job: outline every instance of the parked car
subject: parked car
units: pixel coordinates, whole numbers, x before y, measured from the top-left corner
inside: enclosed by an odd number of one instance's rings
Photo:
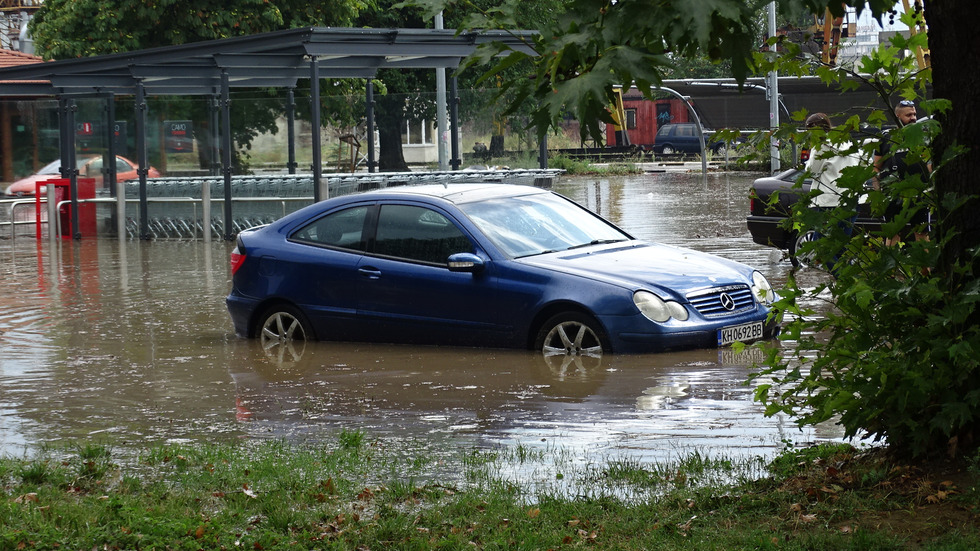
[[[800,265],[799,252],[803,244],[815,238],[815,230],[795,231],[789,227],[787,220],[795,203],[803,196],[809,193],[812,179],[806,177],[799,186],[796,184],[802,173],[799,169],[789,169],[773,176],[756,179],[750,189],[750,213],[746,219],[747,226],[754,242],[760,244],[786,250],[794,265]],[[872,216],[867,204],[860,204],[854,226],[870,233],[881,229],[882,218]],[[771,201],[772,196],[778,193],[777,200]]]
[[[682,153],[695,154],[701,154],[701,144],[698,133],[697,125],[693,123],[674,123],[661,125],[656,134],[652,148],[655,154],[670,155]],[[727,145],[723,142],[711,142],[714,131],[704,129],[705,147],[714,154],[725,155]]]
[[[60,177],[61,160],[55,160],[44,167],[38,172],[26,178],[16,181],[6,188],[5,194],[15,196],[34,195],[37,182]],[[96,179],[96,186],[103,182],[103,156],[81,156],[75,161],[80,177]],[[121,182],[136,179],[137,175],[138,164],[122,156],[116,156],[117,181]],[[155,178],[161,175],[157,169],[150,167],[147,174],[147,178]]]
[[[337,197],[306,207],[269,225],[239,233],[231,258],[232,288],[226,300],[235,331],[240,336],[276,341],[313,339],[528,348],[551,354],[597,355],[605,351],[631,353],[690,347],[712,347],[773,337],[779,329],[776,321],[768,318],[775,294],[764,275],[748,266],[705,253],[637,240],[601,217],[554,192],[530,186],[499,184],[448,184],[391,188]]]

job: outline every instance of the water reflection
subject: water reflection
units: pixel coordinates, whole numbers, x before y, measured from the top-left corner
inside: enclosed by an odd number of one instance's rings
[[[743,384],[757,356],[712,349],[637,356],[566,359],[520,351],[325,343],[273,347],[235,337],[223,302],[230,286],[228,255],[233,244],[188,242],[46,241],[0,241],[0,275],[8,291],[0,296],[0,453],[17,454],[47,442],[62,442],[77,438],[101,438],[123,444],[175,441],[230,441],[246,438],[321,439],[343,428],[360,428],[378,436],[449,437],[455,442],[483,447],[516,443],[602,453],[623,453],[643,459],[663,458],[686,448],[751,454],[772,452],[785,440],[799,442],[839,436],[833,426],[801,433],[781,418],[766,418],[751,398],[754,389]],[[750,176],[658,174],[614,179],[564,179],[556,189],[602,213],[635,236],[703,250],[755,265],[778,283],[790,268],[774,250],[752,244],[744,225]]]

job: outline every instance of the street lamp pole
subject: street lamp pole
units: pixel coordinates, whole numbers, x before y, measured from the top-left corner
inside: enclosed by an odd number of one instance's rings
[[[770,127],[773,132],[770,140],[771,169],[773,174],[780,170],[780,163],[778,143],[775,136],[775,132],[779,125],[779,102],[778,79],[777,71],[773,70],[768,75],[769,82],[770,118]],[[776,36],[776,5],[774,1],[769,3],[768,10],[768,20],[769,34],[770,38]]]

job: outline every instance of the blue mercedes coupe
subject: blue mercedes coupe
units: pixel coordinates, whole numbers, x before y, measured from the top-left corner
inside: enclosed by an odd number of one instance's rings
[[[770,338],[779,331],[771,306],[776,296],[765,276],[749,266],[697,251],[638,240],[606,220],[557,193],[531,186],[471,183],[390,188],[332,198],[299,210],[273,223],[240,233],[230,261],[234,284],[226,302],[237,334],[273,343],[300,340],[330,340],[540,349],[546,355],[600,355],[604,352],[637,353],[696,347],[713,347]]]

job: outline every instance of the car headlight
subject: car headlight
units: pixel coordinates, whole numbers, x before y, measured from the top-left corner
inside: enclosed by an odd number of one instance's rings
[[[776,299],[776,295],[771,285],[763,274],[758,271],[754,271],[752,275],[752,288],[753,296],[760,302],[768,306],[772,304]]]
[[[649,319],[653,321],[662,323],[667,321],[672,318],[682,321],[688,320],[688,311],[683,305],[675,301],[665,301],[655,294],[647,291],[636,291],[633,296],[635,304],[642,314]]]

